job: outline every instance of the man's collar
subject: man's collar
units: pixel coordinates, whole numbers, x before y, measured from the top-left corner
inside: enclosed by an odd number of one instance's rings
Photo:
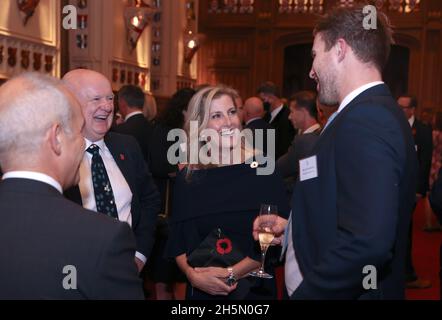
[[[305,134],[312,133],[321,128],[319,124],[317,123],[313,125],[306,129],[302,134]]]
[[[250,119],[244,124],[247,125],[256,120],[261,119],[263,118],[260,117],[254,117]]]
[[[415,117],[413,114],[408,120],[409,123],[412,128],[415,122]]]
[[[347,95],[342,101],[337,111],[338,113],[342,111],[350,102],[360,94],[365,91],[372,87],[376,86],[377,85],[385,83],[381,81],[374,81],[376,82],[371,82],[364,85],[354,90]]]
[[[56,189],[61,193],[63,193],[60,183],[50,176],[46,174],[40,172],[30,171],[9,171],[11,172],[7,172],[2,176],[2,180],[13,178],[28,179],[37,181],[45,183],[50,185]]]
[[[125,122],[130,118],[138,114],[144,115],[142,114],[144,113],[140,110],[136,110],[138,111],[134,111],[127,114],[124,120]]]
[[[105,145],[104,138],[101,139],[97,141],[93,142],[92,142],[86,138],[84,138],[85,140],[85,151],[93,144],[97,145],[103,152]]]
[[[272,111],[271,112],[271,120],[270,122],[274,120],[278,114],[282,109],[284,106],[284,104],[281,104],[280,106]]]

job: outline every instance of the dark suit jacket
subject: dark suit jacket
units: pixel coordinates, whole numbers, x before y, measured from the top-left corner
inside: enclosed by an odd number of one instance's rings
[[[291,297],[297,299],[404,299],[404,267],[407,237],[412,209],[414,205],[417,174],[417,159],[410,127],[386,85],[381,84],[371,88],[358,95],[334,120],[323,132],[311,153],[317,157],[318,177],[296,182],[292,201],[293,241],[297,259],[304,278]],[[375,266],[377,271],[377,290],[367,290],[363,288],[364,268],[367,264]]]
[[[115,127],[114,130],[115,132],[129,135],[134,136],[141,148],[145,161],[148,162],[149,148],[149,144],[150,138],[152,134],[153,126],[149,122],[144,116],[143,114],[136,114],[128,119],[127,121]]]
[[[307,157],[310,153],[319,138],[320,130],[319,128],[317,131],[311,133],[296,135],[293,140],[292,144],[289,148],[286,154],[285,154],[278,159],[276,163],[276,167],[280,172],[284,178],[291,177],[298,178],[299,170],[299,160]]]
[[[159,211],[160,203],[160,197],[147,165],[143,158],[139,145],[133,137],[116,133],[109,132],[104,139],[106,145],[112,154],[119,168],[127,182],[133,195],[131,208],[132,222],[132,227],[136,240],[137,250],[148,258],[152,248],[154,240],[154,233],[157,215]],[[82,204],[81,195],[78,186],[69,189],[65,193],[66,197],[79,204]]]
[[[424,124],[417,119],[416,118],[413,124],[412,131],[416,148],[417,155],[419,167],[417,189],[417,193],[425,196],[429,188],[429,178],[431,166],[432,158],[433,145],[432,140],[432,128]]]
[[[264,120],[262,119],[255,119],[246,125],[245,128],[247,128],[251,130],[254,138],[254,148],[262,149],[262,150],[265,156],[267,153],[267,131],[268,129],[272,129],[273,127]],[[263,142],[262,146],[258,146],[256,143],[255,136],[255,132],[258,128],[263,130]]]
[[[27,179],[15,179],[11,178],[0,182],[0,270],[0,299],[144,299],[143,292],[134,261],[135,242],[131,231],[127,224],[118,222],[103,215],[94,214],[67,200],[53,187],[45,183]],[[77,289],[65,290],[63,286],[63,278],[75,275],[72,271],[63,271],[64,266],[72,266],[76,267]]]
[[[295,131],[291,123],[288,118],[290,112],[287,106],[284,106],[283,108],[276,116],[270,124],[275,130],[275,160],[286,153],[292,141],[295,134]]]

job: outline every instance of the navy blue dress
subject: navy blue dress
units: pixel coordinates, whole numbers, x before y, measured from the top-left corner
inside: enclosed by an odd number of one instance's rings
[[[181,171],[176,178],[169,237],[166,249],[166,255],[173,258],[185,253],[189,256],[200,244],[213,229],[220,228],[230,238],[234,246],[240,250],[242,254],[260,262],[260,253],[259,244],[253,239],[252,232],[253,221],[259,213],[260,205],[264,203],[277,205],[280,216],[287,217],[289,213],[289,208],[283,181],[280,175],[276,172],[271,175],[257,175],[257,169],[245,164],[198,170],[193,171],[191,179],[186,179],[186,170]],[[264,280],[248,277],[239,281],[237,289],[227,297],[219,297],[210,295],[188,285],[187,299],[269,299],[276,298],[276,287],[275,280],[264,279]],[[276,248],[270,247],[269,253]]]

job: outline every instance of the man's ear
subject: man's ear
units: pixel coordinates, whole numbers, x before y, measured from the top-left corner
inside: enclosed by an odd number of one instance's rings
[[[59,123],[55,124],[53,124],[49,130],[49,141],[51,148],[51,149],[58,157],[61,153],[61,148],[62,150],[61,143],[63,138],[62,137],[63,131]]]
[[[338,39],[335,45],[335,48],[337,56],[337,60],[338,62],[342,62],[344,59],[347,53],[348,49],[348,45],[345,40],[341,38],[342,39]]]

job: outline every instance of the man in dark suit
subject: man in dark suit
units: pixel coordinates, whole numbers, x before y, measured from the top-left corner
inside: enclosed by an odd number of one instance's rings
[[[291,123],[288,118],[289,112],[288,107],[283,104],[279,89],[274,83],[267,81],[260,86],[257,91],[259,96],[265,104],[269,105],[269,111],[264,119],[275,129],[275,159],[277,159],[281,156],[286,153],[292,141],[295,134],[295,131]]]
[[[140,271],[141,271],[150,254],[153,245],[156,220],[160,204],[159,194],[146,164],[139,146],[133,137],[116,133],[108,132],[112,124],[113,110],[113,95],[110,83],[101,73],[84,69],[77,69],[69,72],[63,77],[63,81],[69,89],[79,100],[85,120],[85,124],[82,132],[85,139],[86,145],[80,169],[80,180],[79,185],[65,192],[67,197],[88,209],[106,214],[131,225],[137,244],[137,249],[135,260]]]
[[[272,126],[262,119],[265,113],[262,101],[257,97],[249,97],[245,102],[243,108],[242,115],[246,129],[250,129],[252,131],[254,144],[254,148],[262,150],[265,155],[267,155],[267,135],[269,128],[274,130]],[[256,140],[256,135],[258,132],[263,134],[262,146],[257,145]],[[255,131],[259,129],[261,131]]]
[[[429,187],[429,178],[431,166],[433,145],[432,142],[432,128],[424,124],[415,117],[415,112],[417,105],[417,101],[416,97],[409,95],[403,95],[398,98],[398,103],[405,115],[410,125],[414,141],[415,149],[417,154],[419,170],[418,173],[418,180],[416,188],[416,202],[426,197]],[[413,224],[411,219],[409,234],[406,262],[406,279],[408,288],[422,289],[431,287],[431,281],[419,278],[416,274],[412,260],[412,234],[413,236],[412,227]]]
[[[115,127],[114,131],[119,133],[133,136],[137,141],[140,146],[144,156],[145,161],[148,162],[149,156],[149,143],[152,133],[153,127],[143,115],[143,109],[145,98],[143,91],[138,86],[130,85],[125,85],[118,92],[118,104],[120,112],[125,122]]]
[[[0,184],[0,287],[0,299],[142,299],[143,295],[133,259],[135,243],[131,230],[127,225],[101,215],[94,215],[63,197],[62,191],[79,181],[78,170],[82,157],[84,142],[81,132],[84,121],[78,102],[62,86],[59,80],[47,76],[27,73],[11,80],[0,88],[0,162],[5,173]]]
[[[408,124],[386,85],[382,82],[381,71],[388,59],[393,34],[383,13],[377,12],[377,28],[367,28],[362,5],[356,5],[352,8],[337,8],[319,20],[314,32],[315,37],[312,51],[313,61],[310,77],[316,80],[320,103],[328,105],[339,104],[338,112],[330,118],[309,158],[300,161],[300,178],[295,185],[292,202],[292,217],[289,224],[280,217],[274,231],[279,234],[287,225],[285,275],[285,283],[288,296],[293,299],[403,299],[405,290],[404,267],[407,235],[411,210],[414,204],[417,163],[413,140]],[[262,218],[254,222],[254,237],[258,236],[258,227]]]
[[[321,127],[318,122],[318,112],[316,104],[316,93],[309,91],[302,91],[293,95],[289,101],[290,111],[289,118],[294,128],[298,130],[299,134],[294,137],[293,141],[286,154],[280,157],[276,163],[276,166],[284,178],[292,177],[296,179],[298,178],[299,168],[298,164],[300,160],[306,157],[311,151],[319,137]]]

